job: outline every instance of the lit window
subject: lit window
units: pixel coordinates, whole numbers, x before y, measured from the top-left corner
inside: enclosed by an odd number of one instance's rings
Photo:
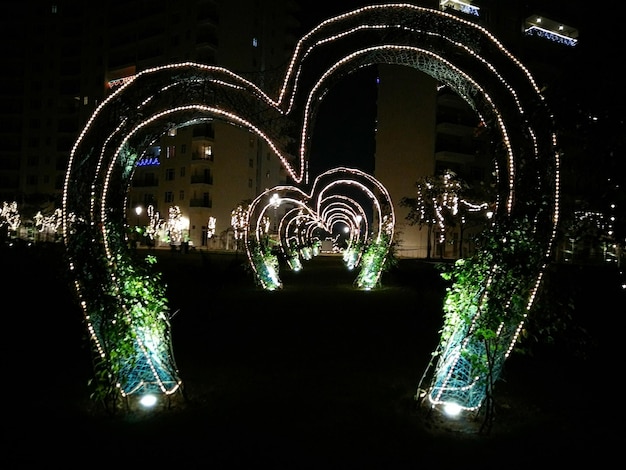
[[[253,47],[258,47],[258,40],[256,37],[252,39],[252,43]]]

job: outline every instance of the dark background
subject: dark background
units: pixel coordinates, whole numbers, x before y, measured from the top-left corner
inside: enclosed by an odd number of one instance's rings
[[[267,292],[256,287],[241,254],[183,254],[157,250],[157,265],[166,283],[172,318],[173,350],[187,400],[178,393],[167,406],[147,413],[140,410],[110,414],[90,399],[91,347],[59,247],[37,247],[0,251],[6,267],[0,275],[4,292],[28,292],[15,308],[5,309],[5,336],[3,356],[5,418],[2,460],[6,468],[35,468],[52,465],[129,466],[184,466],[188,468],[244,468],[255,467],[312,469],[419,468],[423,466],[486,468],[547,464],[563,466],[592,462],[599,468],[612,466],[621,457],[624,435],[619,383],[619,316],[625,299],[614,270],[606,266],[560,266],[549,294],[555,302],[574,304],[574,315],[565,329],[535,338],[539,343],[527,342],[527,353],[514,352],[507,361],[495,393],[496,418],[490,433],[478,434],[480,422],[443,421],[418,407],[414,397],[433,350],[438,344],[445,286],[434,263],[407,259],[383,276],[381,288],[370,292],[353,289],[355,274],[346,270],[339,256],[321,256],[304,263],[304,269],[296,274],[281,266],[282,291]]]

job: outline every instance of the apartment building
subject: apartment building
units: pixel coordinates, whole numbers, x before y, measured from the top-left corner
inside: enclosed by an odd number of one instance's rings
[[[10,73],[4,75],[0,99],[8,105],[0,107],[1,137],[6,144],[0,151],[0,196],[7,201],[17,201],[24,225],[39,211],[49,212],[59,206],[70,152],[81,130],[98,105],[130,77],[153,67],[187,61],[221,66],[257,81],[273,79],[281,74],[299,37],[298,4],[289,0],[180,0],[176,2],[161,0],[129,0],[119,4],[97,4],[73,0],[47,1],[37,0],[18,5],[14,23],[4,34],[11,35],[12,42],[2,41]],[[197,246],[232,248],[231,211],[243,201],[250,200],[266,188],[287,183],[287,176],[264,142],[246,130],[219,122],[208,122],[201,125],[175,129],[162,137],[137,164],[127,203],[128,224],[144,226],[149,223],[148,215],[156,213],[166,220],[171,209],[176,207],[186,224],[182,236]]]
[[[0,119],[0,198],[17,201],[24,219],[32,218],[37,211],[58,208],[70,151],[79,133],[97,106],[129,77],[155,66],[186,61],[222,66],[256,80],[271,81],[283,76],[283,68],[300,36],[305,32],[298,20],[298,2],[290,0],[177,0],[129,0],[119,4],[92,4],[75,0],[52,2],[37,0],[17,5],[24,12],[12,21],[5,16],[4,34],[15,40],[1,42],[9,73],[2,76]],[[265,143],[246,130],[217,121],[176,129],[164,135],[137,164],[127,202],[128,224],[146,227],[154,213],[166,220],[172,208],[180,210],[184,237],[197,246],[219,249],[234,249],[231,211],[268,188],[289,182],[286,173]],[[424,73],[407,67],[377,66],[375,123],[370,127],[375,139],[372,174],[388,189],[396,211],[397,255],[424,258],[436,236],[429,237],[425,229],[407,224],[407,209],[398,205],[401,198],[413,196],[417,179],[451,170],[470,183],[488,182],[492,171],[488,143],[477,128],[478,119],[464,101]],[[558,2],[543,5],[550,10],[538,9],[529,2],[501,2],[494,0],[424,0],[414,3],[448,12],[488,28],[529,67],[541,83],[550,83],[576,46],[578,31],[566,23],[568,10],[558,10]],[[455,257],[460,253],[461,235],[458,230],[448,233],[446,243],[431,247],[438,256]],[[321,19],[368,2],[351,2],[330,5],[319,15]],[[168,235],[163,233],[157,243],[169,243]],[[469,240],[464,253],[472,252]]]
[[[397,239],[396,254],[403,257],[432,257],[456,258],[459,254],[470,255],[473,250],[472,235],[483,229],[477,221],[464,227],[461,221],[454,229],[446,231],[444,243],[438,243],[440,234],[435,223],[430,234],[428,225],[410,225],[406,219],[409,209],[398,204],[403,197],[415,197],[415,184],[419,179],[433,175],[441,175],[448,169],[471,186],[488,185],[493,181],[493,168],[488,137],[480,128],[479,118],[463,99],[430,76],[418,70],[402,66],[386,65],[378,67],[377,122],[374,176],[387,188],[394,203]],[[522,2],[502,2],[487,0],[434,0],[414,3],[444,11],[484,27],[492,33],[535,74],[540,83],[549,83],[559,70],[559,64],[570,56],[577,43],[578,30],[561,22],[564,11],[553,8],[549,17]]]

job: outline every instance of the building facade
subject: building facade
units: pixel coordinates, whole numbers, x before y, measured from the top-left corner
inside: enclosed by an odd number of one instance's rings
[[[131,0],[118,4],[100,4],[71,0],[51,2],[37,0],[18,5],[15,24],[7,23],[5,33],[12,35],[13,43],[3,42],[10,73],[3,78],[0,137],[6,142],[0,153],[0,195],[4,201],[17,201],[25,230],[30,226],[37,211],[49,212],[59,207],[70,153],[84,125],[100,103],[133,75],[160,65],[189,62],[220,66],[260,82],[280,76],[299,36],[298,4],[289,0],[239,0],[235,2],[215,0],[183,0],[175,2],[160,0]],[[286,174],[263,142],[247,130],[219,122],[211,122],[196,126],[177,129],[163,136],[138,163],[128,197],[127,210],[129,224],[143,226],[149,223],[148,215],[157,213],[166,221],[172,208],[179,210],[184,226],[182,237],[197,246],[233,249],[231,213],[242,202],[250,200],[267,188],[287,182]],[[161,233],[160,243],[168,242],[166,233]]]
[[[484,228],[477,217],[470,224],[458,217],[455,226],[446,230],[444,242],[435,222],[412,225],[406,218],[410,209],[399,204],[403,197],[415,197],[417,180],[434,175],[443,175],[448,169],[473,188],[487,187],[493,183],[493,169],[488,136],[481,129],[479,118],[466,102],[450,89],[442,86],[433,78],[421,71],[406,66],[378,66],[379,79],[377,97],[376,140],[374,176],[388,189],[393,200],[396,214],[396,254],[401,257],[427,257],[458,258],[461,254],[470,255],[474,248],[472,237]],[[553,8],[550,13],[556,15],[551,18],[543,16],[544,12],[521,2],[502,2],[486,0],[433,0],[415,3],[432,8],[436,8],[484,27],[491,32],[524,63],[542,84],[550,83],[558,72],[562,62],[568,60],[577,42],[578,32],[575,28],[556,21],[563,11]],[[474,191],[484,194],[487,190]]]
[[[297,40],[310,28],[300,24],[310,6],[291,0],[179,0],[130,0],[120,4],[93,4],[76,0],[16,2],[16,14],[1,18],[4,39],[0,44],[8,73],[3,74],[0,90],[0,199],[17,202],[25,228],[31,227],[38,211],[49,213],[59,207],[69,156],[80,131],[100,103],[130,76],[160,65],[189,61],[226,67],[271,90],[282,77]],[[463,235],[459,226],[447,232],[444,244],[437,244],[438,232],[407,223],[408,208],[399,205],[401,198],[415,196],[415,181],[450,170],[472,185],[491,183],[492,172],[489,146],[478,125],[478,119],[464,101],[424,73],[408,67],[377,66],[376,106],[370,129],[375,145],[371,162],[361,169],[371,172],[389,190],[396,214],[396,255],[406,257],[425,257],[429,254],[452,258],[472,252],[471,231]],[[234,249],[231,212],[268,188],[289,182],[285,171],[265,143],[245,129],[216,121],[178,129],[163,136],[137,164],[127,202],[128,224],[146,227],[155,213],[165,221],[174,207],[182,214],[182,236],[197,246],[213,249]],[[563,65],[574,60],[579,34],[564,2],[503,2],[495,0],[421,0],[415,4],[442,10],[487,28],[528,67],[548,95],[552,85],[563,81]],[[319,15],[320,20],[368,3],[348,2],[335,4]],[[156,242],[166,245],[170,240],[165,231]],[[563,178],[564,188],[575,178]]]

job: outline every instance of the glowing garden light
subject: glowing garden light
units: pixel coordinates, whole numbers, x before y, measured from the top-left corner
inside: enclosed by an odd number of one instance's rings
[[[445,415],[452,418],[455,418],[459,416],[463,410],[463,407],[456,403],[452,402],[448,402],[444,404],[442,408]]]
[[[145,408],[152,408],[156,405],[158,401],[157,397],[153,394],[146,394],[141,397],[139,401],[140,405],[144,407]]]

